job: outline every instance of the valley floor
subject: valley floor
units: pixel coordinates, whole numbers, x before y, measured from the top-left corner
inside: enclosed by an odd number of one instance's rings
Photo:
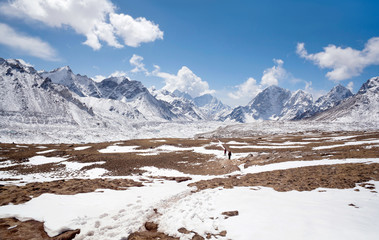
[[[193,138],[157,138],[83,144],[20,144],[0,143],[0,239],[239,239],[376,239],[379,234],[379,195],[377,191],[379,184],[379,131],[367,131],[317,131],[253,135],[241,138],[227,138],[226,134],[214,133]],[[232,152],[231,160],[224,154],[224,148]]]

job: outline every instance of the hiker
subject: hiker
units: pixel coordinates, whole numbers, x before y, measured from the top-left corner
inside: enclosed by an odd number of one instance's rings
[[[228,154],[229,161],[231,159],[231,155],[232,155],[231,151],[229,151]]]
[[[225,147],[224,150],[224,156],[226,156],[227,149]]]

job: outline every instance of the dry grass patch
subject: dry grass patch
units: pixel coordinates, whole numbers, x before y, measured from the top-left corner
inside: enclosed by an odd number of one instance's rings
[[[72,195],[80,193],[86,193],[95,191],[97,189],[103,189],[124,190],[129,187],[140,187],[144,185],[142,183],[127,179],[116,179],[112,180],[108,179],[73,179],[69,180],[61,180],[49,182],[38,182],[26,184],[25,186],[16,186],[12,185],[4,186],[0,186],[0,206],[6,205],[10,203],[14,204],[18,204],[25,203],[33,198],[30,196],[37,197],[41,195],[41,194],[48,193],[64,195]]]
[[[228,178],[217,178],[209,180],[200,181],[195,183],[189,184],[189,186],[196,186],[199,191],[204,189],[221,187],[228,188],[232,188],[236,186],[250,187],[251,186],[261,186],[270,187],[278,191],[289,191],[293,190],[302,191],[310,191],[319,188],[335,188],[342,189],[355,187],[357,183],[361,183],[373,180],[379,181],[379,164],[340,164],[338,165],[332,165],[304,167],[284,170],[278,170],[253,174],[249,174],[242,176],[232,176]]]
[[[14,218],[4,218],[0,220],[0,239],[15,240],[25,239],[32,240],[69,240],[73,239],[76,235],[80,233],[79,229],[75,230],[67,231],[54,237],[49,237],[44,229],[43,223],[37,221],[31,220],[22,222]]]

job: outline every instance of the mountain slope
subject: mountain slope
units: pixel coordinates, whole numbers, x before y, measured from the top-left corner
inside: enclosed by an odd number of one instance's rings
[[[234,121],[241,122],[252,122],[258,120],[275,120],[280,118],[283,109],[286,103],[291,97],[291,91],[273,85],[265,89],[261,92],[254,98],[250,102],[247,106],[235,108],[231,113],[224,118]]]
[[[53,84],[49,79],[46,80],[41,77],[34,68],[26,65],[17,60],[8,60],[0,59],[0,114],[2,121],[7,121],[23,123],[62,124],[60,123],[75,125],[92,118],[93,114],[92,110],[82,103],[65,87]]]
[[[291,120],[297,118],[303,114],[311,109],[313,105],[313,100],[312,95],[301,90],[296,90],[298,91],[294,92],[284,105],[284,106],[280,114],[280,120]]]
[[[193,101],[198,108],[203,112],[207,120],[217,120],[225,116],[229,113],[230,113],[231,109],[229,106],[224,104],[219,100],[215,97],[209,94],[205,94],[201,96],[199,96],[194,98]]]
[[[69,67],[62,67],[49,72],[44,72],[40,74],[43,76],[49,78],[55,83],[63,85],[67,87],[72,91],[82,97],[93,97],[98,99],[85,100],[85,98],[80,100],[88,103],[92,108],[96,109],[97,115],[108,115],[109,108],[110,109],[114,110],[113,115],[120,112],[120,116],[115,115],[114,117],[129,118],[133,120],[157,121],[177,119],[177,116],[168,108],[166,104],[154,98],[146,88],[138,81],[131,81],[125,77],[110,77],[105,79],[100,82],[96,82],[89,78],[78,74],[74,74]],[[124,102],[121,104],[117,103],[114,101],[105,101],[102,99],[110,99]]]
[[[379,77],[373,77],[363,84],[358,93],[351,97],[345,100],[338,105],[316,115],[309,120],[322,121],[332,121],[355,122],[379,122]]]
[[[100,97],[100,93],[94,81],[86,76],[83,76],[78,74],[74,74],[68,65],[64,67],[58,68],[52,71],[48,72],[40,72],[40,75],[44,78],[50,78],[53,83],[59,84],[65,86],[75,93],[82,97],[89,96]]]
[[[179,90],[172,93],[166,90],[151,90],[154,97],[166,103],[170,110],[180,118],[184,120],[191,121],[204,120],[205,117],[202,111],[195,105],[193,101],[188,98],[193,98],[188,95],[183,94]]]
[[[326,95],[322,96],[318,99],[317,100],[309,110],[300,115],[295,118],[296,120],[309,118],[319,113],[327,110],[339,104],[345,99],[350,97],[354,95],[352,93],[350,90],[343,86],[339,84],[331,89]]]

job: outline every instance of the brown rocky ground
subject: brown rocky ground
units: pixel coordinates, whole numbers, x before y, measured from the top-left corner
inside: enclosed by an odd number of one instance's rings
[[[25,186],[16,186],[12,185],[4,186],[0,186],[0,206],[10,204],[8,203],[16,204],[20,204],[28,201],[32,199],[32,197],[37,197],[45,193],[50,193],[62,195],[72,195],[80,193],[86,193],[95,191],[97,189],[103,189],[124,190],[130,187],[140,187],[144,185],[140,182],[136,182],[132,180],[126,179],[117,179],[113,180],[107,179],[71,179],[69,180],[61,180],[49,182],[39,182],[26,184]]]
[[[379,138],[379,132],[334,132],[328,133],[315,132],[281,135],[253,136],[249,138],[219,139],[152,139],[134,140],[118,142],[118,146],[139,146],[138,149],[150,149],[165,145],[180,147],[195,147],[206,146],[206,149],[223,150],[218,144],[233,141],[245,143],[245,145],[262,146],[261,148],[235,148],[240,144],[226,144],[227,148],[233,151],[232,160],[223,159],[216,159],[214,155],[201,154],[190,151],[166,152],[155,155],[143,156],[136,153],[101,153],[97,151],[117,143],[111,142],[84,144],[44,144],[43,150],[40,145],[12,144],[0,143],[0,164],[8,160],[14,166],[0,165],[0,181],[18,181],[23,174],[62,172],[65,168],[64,164],[57,163],[50,163],[31,167],[21,163],[26,163],[30,157],[36,156],[38,152],[55,149],[51,152],[39,154],[48,157],[65,157],[70,161],[94,164],[86,167],[82,170],[87,170],[100,167],[108,170],[110,176],[125,176],[142,173],[141,167],[150,166],[177,170],[189,174],[212,175],[220,175],[236,171],[242,163],[245,167],[289,161],[306,161],[324,159],[368,158],[379,158],[379,144],[370,144],[346,145],[328,149],[314,150],[315,147],[343,144],[347,142],[367,141]],[[196,182],[189,185],[198,187],[198,191],[209,188],[243,186],[251,187],[262,186],[271,187],[278,191],[309,191],[320,187],[325,188],[354,188],[358,183],[376,193],[374,187],[366,182],[372,180],[379,181],[379,164],[348,164],[306,167],[228,177],[216,177],[211,180]],[[139,182],[122,179],[69,179],[56,181],[37,183],[30,183],[23,186],[17,186],[13,184],[0,186],[0,205],[23,203],[44,193],[67,194],[74,194],[94,191],[100,188],[119,190],[134,186],[143,186],[144,178]],[[76,233],[67,232],[68,238],[49,238],[43,230],[43,223],[32,221],[21,222],[15,219],[0,219],[0,239],[71,239]],[[177,239],[155,231],[147,230],[131,234],[128,239]],[[9,179],[1,178],[1,171],[11,171],[16,177]],[[182,182],[190,179],[161,176],[162,179]],[[236,153],[249,153],[247,157],[235,159]],[[203,239],[212,236],[200,236],[196,234],[193,239]],[[288,148],[271,148],[265,146],[284,146],[292,146]],[[92,146],[84,150],[73,150],[81,146]],[[350,139],[332,139],[346,136]],[[104,161],[104,164],[95,164]],[[186,231],[184,228],[177,231]]]
[[[356,183],[363,183],[372,180],[379,181],[379,164],[373,163],[375,164],[350,164],[326,165],[296,168],[284,170],[278,170],[253,174],[248,174],[241,176],[231,176],[228,178],[218,178],[196,182],[188,185],[191,186],[196,186],[199,191],[209,188],[218,188],[216,187],[232,188],[236,186],[242,186],[246,187],[255,186],[261,186],[270,187],[278,191],[290,191],[294,190],[301,191],[310,191],[319,188],[335,188],[339,189],[352,188],[356,187]]]
[[[79,229],[65,232],[58,235],[54,237],[49,237],[44,230],[43,223],[37,221],[31,220],[26,221],[22,222],[14,218],[4,218],[0,220],[0,239],[9,240],[20,240],[24,239],[33,240],[70,240],[74,238],[80,231]]]

